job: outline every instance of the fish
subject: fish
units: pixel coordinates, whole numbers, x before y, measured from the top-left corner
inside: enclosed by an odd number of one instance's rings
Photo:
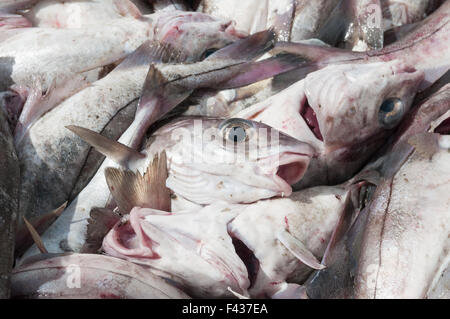
[[[367,165],[366,170],[376,170],[381,174],[370,203],[336,242],[325,262],[327,269],[318,271],[307,280],[307,293],[310,298],[424,298],[434,282],[440,275],[448,262],[448,251],[449,215],[447,195],[444,190],[448,185],[445,160],[448,155],[448,131],[445,124],[449,116],[449,86],[448,84],[416,108],[400,127],[398,133],[386,147],[380,156]]]
[[[128,57],[116,68],[104,78],[67,99],[61,104],[43,116],[24,136],[17,146],[22,172],[21,203],[21,215],[31,219],[38,215],[51,210],[68,200],[68,195],[75,196],[72,191],[88,154],[89,146],[85,144],[64,126],[81,124],[100,133],[118,112],[139,99],[151,61],[155,62],[185,61],[185,55],[163,45],[151,43],[145,43]],[[192,71],[204,69],[204,65],[190,64],[185,64],[184,68]],[[155,113],[150,120],[154,121],[163,114]],[[214,69],[215,63],[205,63],[210,69]],[[49,200],[41,201],[42,194],[46,194]],[[83,184],[76,187],[82,189]],[[138,122],[143,120],[141,116]],[[119,135],[124,132],[120,130]]]
[[[409,34],[400,40],[379,50],[375,50],[364,52],[351,52],[342,49],[297,43],[279,42],[271,52],[273,54],[284,52],[298,55],[304,59],[304,63],[301,63],[296,71],[289,72],[289,76],[297,80],[304,78],[308,72],[322,68],[328,65],[333,64],[383,62],[398,60],[402,62],[406,65],[413,66],[416,70],[425,72],[425,79],[419,89],[424,90],[430,86],[437,80],[443,76],[449,69],[450,54],[449,39],[449,34],[450,2],[445,2],[432,14],[425,19],[418,23],[417,27]]]
[[[144,267],[120,259],[98,254],[44,254],[30,259],[25,264],[14,268],[12,279],[12,289],[11,294],[12,298],[35,299],[164,299],[191,299],[188,295],[176,287],[172,285],[170,281],[160,278]]]
[[[88,185],[54,223],[42,236],[42,240],[50,252],[80,251],[86,240],[86,230],[89,211],[95,207],[108,207],[110,194],[105,178],[105,168],[121,166],[134,172],[144,172],[155,155],[163,151],[167,154],[168,174],[166,185],[173,193],[172,206],[174,210],[203,206],[219,201],[230,203],[250,203],[263,198],[270,198],[276,196],[289,196],[292,191],[291,185],[301,178],[305,171],[313,154],[310,146],[291,137],[283,134],[263,124],[237,119],[232,121],[228,120],[208,118],[182,118],[160,128],[151,138],[152,142],[140,152],[114,141],[109,141],[95,133],[81,128],[71,127],[72,130],[87,140],[101,152],[109,157]],[[234,146],[234,129],[239,132],[237,150]],[[30,256],[34,254],[36,247],[31,247],[24,256]]]
[[[0,214],[0,299],[5,299],[10,297],[10,287],[11,271],[14,260],[15,238],[16,226],[18,215],[18,197],[19,191],[20,171],[11,133],[7,120],[6,114],[0,110],[0,146],[2,150],[0,154],[0,205],[1,209]]]
[[[352,177],[383,144],[410,109],[416,92],[424,78],[423,72],[414,69],[398,61],[381,63],[330,65],[307,75],[305,79],[293,84],[288,88],[255,105],[249,107],[234,115],[237,117],[262,122],[312,146],[319,155],[312,159],[308,170],[300,183],[295,185],[295,189],[319,185],[330,185],[342,183]]]

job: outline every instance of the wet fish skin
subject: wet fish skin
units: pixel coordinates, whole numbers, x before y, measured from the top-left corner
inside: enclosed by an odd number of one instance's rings
[[[0,146],[2,150],[0,153],[0,203],[1,210],[0,215],[0,299],[9,298],[10,294],[10,279],[14,258],[16,224],[18,216],[18,199],[20,171],[16,154],[12,140],[12,136],[9,127],[6,116],[3,111],[0,111]]]
[[[68,1],[64,2],[52,0],[40,0],[22,15],[32,23],[33,27],[60,28],[79,28],[88,26],[99,25],[110,22],[112,20],[124,17],[140,18],[142,15],[138,8],[129,0],[122,1],[108,0],[84,1]]]
[[[119,259],[102,255],[84,254],[72,254],[54,255],[50,254],[35,258],[27,263],[15,268],[12,277],[12,297],[16,298],[37,299],[70,299],[74,298],[89,299],[189,299],[190,297],[163,279],[155,275],[147,268]]]
[[[380,0],[347,0],[345,1],[340,1],[331,14],[319,32],[318,38],[329,44],[340,46],[357,51],[377,50],[383,48],[383,37],[382,12]]]

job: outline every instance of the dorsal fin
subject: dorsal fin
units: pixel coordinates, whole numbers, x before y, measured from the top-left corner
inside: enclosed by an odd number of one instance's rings
[[[121,166],[128,167],[128,164],[131,162],[137,161],[145,157],[145,155],[116,141],[111,140],[94,131],[84,128],[77,126],[71,125],[65,127],[77,135],[92,146],[98,151],[104,155],[112,159]]]
[[[41,238],[39,234],[29,221],[24,217],[23,218],[24,222],[34,242],[40,251],[41,253],[46,254],[48,253],[47,249],[45,247]]]
[[[167,170],[167,162],[166,153],[162,152],[160,155],[156,154],[143,177],[139,172],[124,171],[124,170],[113,168],[106,168],[105,175],[108,186],[115,201],[118,206],[121,213],[126,214],[130,212],[133,207],[150,208],[170,212],[171,208],[170,191],[166,187],[165,183],[168,175]]]

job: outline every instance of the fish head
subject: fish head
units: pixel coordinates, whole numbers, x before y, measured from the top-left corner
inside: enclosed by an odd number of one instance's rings
[[[359,64],[350,64],[330,66],[319,71],[309,74],[305,80],[304,91],[306,98],[303,102],[300,112],[318,139],[322,140],[327,148],[341,148],[363,142],[394,128],[399,124],[410,108],[416,91],[424,77],[424,73],[397,61],[383,63]]]
[[[236,215],[224,202],[209,207],[173,213],[169,213],[152,209],[145,209],[136,207],[131,211],[127,223],[117,225],[104,239],[103,248],[107,254],[141,264],[149,266],[159,272],[165,277],[179,283],[194,296],[203,297],[216,297],[231,296],[228,288],[245,295],[249,282],[246,268],[236,253],[231,238],[227,232],[227,225]]]
[[[246,34],[240,32],[235,29],[235,23],[231,20],[219,19],[203,13],[195,12],[182,12],[174,11],[163,13],[158,20],[158,25],[157,29],[159,40],[165,43],[171,43],[178,48],[182,48],[183,54],[188,57],[188,62],[205,58],[217,50],[237,40],[246,36]]]
[[[168,158],[169,177],[166,184],[175,194],[199,204],[208,204],[221,200],[232,203],[250,203],[260,199],[278,196],[289,196],[292,191],[291,185],[299,181],[305,172],[309,164],[310,158],[314,155],[312,147],[308,144],[297,140],[273,128],[261,123],[241,119],[187,118],[174,123],[159,134],[164,134],[166,138],[172,140],[171,145],[167,150]]]
[[[319,154],[319,160],[310,166],[308,174],[302,182],[309,185],[322,176],[328,176],[324,183],[339,183],[350,177],[373,152],[380,147],[383,141],[402,120],[409,110],[417,90],[424,77],[423,73],[398,61],[380,63],[332,65],[308,74],[306,78],[273,96],[269,99],[240,112],[235,116],[256,121],[261,121],[313,146]]]

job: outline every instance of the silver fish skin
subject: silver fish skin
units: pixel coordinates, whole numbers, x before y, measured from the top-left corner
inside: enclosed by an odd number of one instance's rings
[[[318,71],[308,74],[306,78],[264,101],[254,105],[240,112],[234,116],[262,122],[311,145],[316,149],[318,156],[313,159],[302,181],[297,185],[295,189],[318,185],[329,185],[342,183],[356,173],[370,157],[383,143],[408,112],[416,92],[423,79],[423,73],[415,70],[397,61],[382,63],[332,65]],[[394,117],[395,121],[386,124],[382,105],[394,98],[401,105]]]
[[[182,101],[191,93],[193,88],[206,86],[221,83],[239,72],[240,66],[248,64],[241,61],[263,54],[273,38],[271,32],[262,32],[238,41],[220,50],[206,60],[195,64],[179,65],[172,65],[168,64],[159,66],[162,72],[158,71],[156,66],[151,65],[135,117],[134,121],[119,139],[119,149],[127,149],[126,153],[134,149],[138,149],[150,125]],[[91,138],[90,143],[100,142],[95,146],[108,157],[113,153],[113,158],[107,158],[102,164],[97,173],[86,187],[69,206],[61,218],[56,222],[62,230],[70,224],[73,231],[70,236],[70,244],[66,243],[67,234],[56,230],[59,235],[54,235],[51,239],[57,252],[60,248],[64,251],[73,249],[80,250],[86,237],[86,219],[82,219],[77,225],[72,223],[73,216],[84,216],[95,207],[105,207],[109,202],[109,192],[105,181],[104,170],[108,167],[119,164],[127,168],[136,168],[136,160],[142,155],[124,154],[114,158],[115,142],[110,141],[105,145],[100,145],[106,142],[93,132],[82,128],[81,133],[87,134],[86,138]],[[261,185],[255,184],[254,177],[250,176],[250,182],[244,183],[249,188],[255,191],[248,195],[256,200],[262,197],[269,197],[291,191],[290,184],[298,179],[302,175],[311,155],[311,148],[304,143],[293,142],[290,137],[282,136],[281,145],[293,146],[293,155],[283,151],[279,164],[277,158],[278,150],[269,154],[274,156],[265,159],[270,170],[268,179],[261,176],[263,167],[259,168],[256,180],[262,178]],[[231,169],[230,156],[234,156],[234,152],[226,152],[212,155],[224,157],[218,159],[218,167],[225,167],[226,172]],[[242,196],[233,189],[222,191],[220,186],[218,191],[212,190],[213,194],[217,191],[216,197],[230,197],[232,201],[240,201]],[[178,149],[174,152],[184,152],[189,150],[203,162],[203,150],[192,149],[190,140],[180,144],[187,145],[186,149]],[[184,189],[183,183],[175,183],[186,196],[196,203],[200,200],[188,189]],[[246,125],[238,121],[239,128],[245,129],[249,128],[250,132],[257,131],[261,126]],[[215,129],[223,120],[212,120],[206,119],[209,128]],[[188,126],[185,130],[191,138],[194,120],[184,122]],[[165,70],[177,70],[177,73],[169,73],[169,80],[161,74]],[[165,137],[164,142],[171,144],[169,135],[174,133],[169,130]],[[161,151],[169,146],[162,144],[157,151]],[[214,177],[206,174],[206,180],[211,179],[215,182]],[[286,169],[292,169],[292,176],[288,176]],[[137,167],[146,168],[145,163],[141,163]],[[244,171],[255,168],[243,166]],[[271,132],[271,128],[264,126],[265,131]],[[261,152],[267,152],[268,148],[264,146]],[[275,170],[280,167],[280,171],[278,176]],[[252,146],[259,146],[253,140]],[[254,165],[255,158],[252,158],[251,165]],[[268,63],[275,62],[279,61],[271,59]],[[196,164],[195,160],[187,164]],[[231,178],[231,185],[236,180]],[[272,160],[278,163],[273,166]],[[209,196],[206,203],[212,200]],[[206,160],[211,159],[207,154]],[[244,52],[242,57],[241,48]],[[81,128],[76,129],[79,133]]]
[[[323,0],[311,1],[297,0],[296,3],[294,17],[292,23],[292,28],[290,36],[290,41],[297,42],[313,38],[317,38],[319,36],[319,32],[324,26],[328,18],[339,3],[339,0]],[[329,32],[336,32],[332,30],[326,30]]]
[[[305,62],[299,65],[297,70],[290,73],[292,77],[295,72],[298,80],[305,77],[305,70],[309,70],[310,68],[319,69],[330,64],[351,63],[385,62],[395,60],[399,60],[407,65],[414,66],[417,70],[425,72],[425,79],[420,88],[422,90],[430,86],[437,80],[443,76],[449,69],[450,53],[450,42],[449,38],[450,20],[450,3],[447,1],[437,10],[431,15],[419,23],[413,31],[400,40],[379,50],[375,50],[366,52],[350,52],[336,48],[330,48],[304,44],[279,42],[271,53],[287,52],[299,55],[304,58]]]
[[[119,111],[138,99],[141,94],[150,62],[163,59],[157,54],[162,54],[164,59],[170,58],[165,50],[157,45],[149,46],[144,45],[107,76],[69,98],[54,109],[43,116],[30,130],[19,144],[17,148],[21,160],[22,174],[21,216],[36,217],[57,207],[67,200],[85,162],[89,147],[64,127],[68,125],[82,125],[96,132],[101,132],[104,128]],[[195,55],[200,56],[208,48],[228,39],[229,34],[225,32],[218,32],[215,36],[223,39],[207,41],[201,52],[196,51]],[[41,200],[43,193],[48,195],[46,201]],[[208,19],[205,24],[212,27]],[[198,28],[202,24],[197,22]]]
[[[12,297],[30,299],[132,299],[190,299],[190,297],[167,281],[155,275],[147,268],[120,259],[102,255],[84,254],[76,254],[54,255],[47,255],[37,256],[25,264],[15,268],[12,277]]]
[[[339,2],[323,25],[319,32],[318,38],[331,45],[342,47],[356,51],[360,51],[377,50],[383,48],[383,32],[382,9],[380,0],[347,0]]]
[[[448,134],[449,102],[450,85],[447,85],[416,108],[403,122],[396,135],[378,157],[365,167],[363,171],[377,171],[381,174],[375,183],[377,187],[369,204],[340,236],[331,250],[326,262],[327,269],[318,271],[307,281],[307,295],[312,298],[424,298],[448,263],[448,244],[449,222],[448,195],[442,190],[448,187],[447,173],[448,165],[440,161],[448,157],[448,136],[439,134]],[[432,135],[426,131],[437,132]]]
[[[168,161],[168,178],[165,185],[175,193],[172,205],[175,210],[197,207],[220,201],[231,203],[250,203],[260,199],[278,196],[289,196],[292,191],[291,185],[301,178],[306,169],[313,154],[310,146],[260,123],[252,122],[243,122],[239,119],[235,122],[209,118],[182,118],[158,130],[151,138],[151,144],[143,149],[144,158],[131,156],[127,162],[120,164],[131,170],[143,173],[155,155],[165,150]],[[104,173],[105,167],[115,167],[117,160],[107,158],[97,173],[86,187],[47,231],[41,236],[44,244],[50,252],[80,251],[85,245],[89,213],[93,207],[104,207],[109,204],[110,196]],[[250,140],[240,143],[237,149],[229,146],[230,141],[224,144],[223,138],[229,139],[229,130],[234,127],[245,130]],[[202,135],[216,132],[217,139],[209,140]],[[31,256],[37,253],[34,245],[26,252],[25,256]],[[249,151],[245,152],[241,147],[246,147]],[[263,142],[269,136],[269,141]],[[274,140],[270,140],[273,133]],[[105,149],[111,146],[104,145]]]
[[[0,154],[0,205],[1,209],[0,216],[0,299],[10,298],[10,281],[11,271],[14,260],[15,236],[16,227],[18,215],[18,197],[20,174],[16,153],[13,145],[11,132],[9,128],[6,116],[3,111],[0,111],[0,146],[2,150]]]
[[[58,28],[80,28],[90,26],[101,25],[110,22],[111,20],[118,19],[125,17],[140,18],[142,15],[140,11],[131,1],[127,0],[123,1],[111,0],[79,1],[69,1],[41,0],[21,15],[31,22],[33,27]]]

